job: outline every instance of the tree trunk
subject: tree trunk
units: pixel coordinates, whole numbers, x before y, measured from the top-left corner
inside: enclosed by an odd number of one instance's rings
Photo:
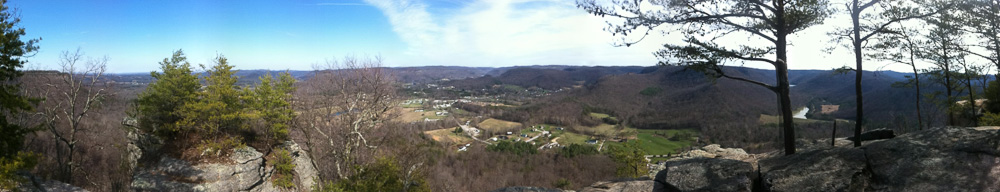
[[[837,121],[835,118],[833,121],[833,129],[831,139],[831,147],[833,147],[835,146],[835,142],[837,127]]]
[[[972,84],[972,75],[970,71],[969,67],[965,67],[966,73],[966,81],[967,88],[969,91],[969,99],[970,115],[972,115],[972,120],[973,126],[978,127],[978,118],[976,114],[976,104],[975,93]],[[970,64],[968,63],[964,63],[966,66]]]
[[[913,42],[909,40],[909,37],[906,38],[909,48],[910,60],[910,64],[912,68],[914,76],[916,92],[916,109],[918,121],[918,130],[923,130],[923,125],[921,109],[920,110],[921,104],[921,93],[920,88],[919,73],[917,68],[915,64],[915,52],[914,47],[916,46]]]
[[[855,56],[856,65],[855,72],[855,85],[856,107],[856,120],[854,134],[854,146],[860,148],[861,144],[860,136],[863,130],[864,118],[862,86],[863,64],[862,56],[859,15],[861,10],[860,9],[858,0],[853,0],[852,11],[851,13],[853,26],[853,45]]]
[[[776,49],[777,63],[775,66],[778,86],[776,87],[778,92],[782,118],[783,136],[785,151],[785,155],[790,155],[795,153],[795,133],[790,100],[790,94],[788,72],[787,49],[787,32],[782,29],[778,30]]]

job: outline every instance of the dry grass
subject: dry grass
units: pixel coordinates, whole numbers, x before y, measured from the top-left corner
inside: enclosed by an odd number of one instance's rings
[[[441,119],[446,116],[439,116],[435,115],[435,111],[430,110],[422,112],[414,112],[415,109],[411,108],[402,108],[398,107],[395,109],[399,112],[400,116],[399,118],[404,122],[415,122],[424,121],[424,118],[435,119]]]
[[[506,121],[490,118],[478,123],[479,128],[489,132],[494,132],[494,133],[498,132],[509,131],[513,129],[517,129],[523,125],[521,123]]]
[[[472,142],[472,138],[469,137],[463,133],[458,133],[458,134],[451,132],[455,130],[455,126],[451,128],[439,129],[436,130],[426,131],[423,133],[430,137],[434,140],[438,142],[456,144],[462,144]]]
[[[612,137],[616,136],[619,132],[623,131],[627,131],[632,128],[625,128],[624,130],[620,130],[614,125],[613,125],[603,123],[596,126],[588,127],[582,126],[578,126],[574,127],[575,131],[588,135],[608,137]]]

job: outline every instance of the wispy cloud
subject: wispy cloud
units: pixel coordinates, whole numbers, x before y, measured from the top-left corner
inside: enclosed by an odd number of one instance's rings
[[[403,65],[459,65],[494,66],[554,64],[577,65],[652,65],[656,61],[650,53],[661,46],[655,43],[646,43],[627,48],[614,47],[610,45],[615,38],[609,33],[602,30],[607,24],[598,17],[593,17],[576,8],[573,2],[549,0],[489,0],[473,1],[453,9],[432,9],[427,2],[415,0],[365,0],[381,10],[393,26],[393,30],[408,46],[401,61]]]

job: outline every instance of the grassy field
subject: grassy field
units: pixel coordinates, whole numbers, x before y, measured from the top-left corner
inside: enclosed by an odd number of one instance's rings
[[[447,116],[439,116],[435,115],[435,111],[431,110],[422,112],[414,112],[414,108],[397,108],[400,112],[400,116],[399,118],[404,122],[412,122],[423,121],[425,117],[426,118],[433,119],[441,119]]]
[[[473,141],[473,139],[464,134],[458,132],[458,134],[451,132],[455,130],[455,126],[451,128],[441,129],[426,131],[423,133],[430,137],[434,140],[439,142],[455,144],[460,144],[469,143]]]
[[[614,125],[606,124],[602,123],[602,124],[592,127],[588,127],[578,126],[574,128],[577,132],[591,134],[596,135],[594,136],[615,137],[620,130]],[[626,131],[632,129],[626,127],[624,130]]]
[[[478,123],[478,127],[486,131],[493,132],[498,132],[507,131],[521,127],[522,125],[521,123],[506,121],[490,118]]]
[[[553,135],[554,136],[559,138],[558,142],[562,145],[577,144],[586,144],[585,142],[591,138],[590,136],[569,132],[563,131],[555,131]]]
[[[408,104],[401,104],[401,107],[406,108],[419,108],[423,107],[423,104],[419,103],[412,103]]]
[[[639,147],[645,151],[648,155],[675,154],[681,150],[690,146],[694,142],[695,138],[699,133],[695,130],[690,129],[676,130],[653,130],[639,129],[637,135],[637,139],[627,141],[634,143],[639,141]],[[671,136],[678,134],[679,133],[686,133],[693,137],[683,138],[677,141],[671,141],[668,137],[664,137],[658,134],[664,134]],[[622,143],[609,141],[605,143],[606,147],[618,147],[622,145]]]
[[[592,113],[588,114],[592,117],[599,118],[605,118],[610,116],[608,114],[600,113]]]

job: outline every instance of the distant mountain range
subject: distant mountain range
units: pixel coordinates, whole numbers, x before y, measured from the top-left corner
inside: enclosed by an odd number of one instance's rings
[[[573,66],[530,66],[491,68],[485,67],[427,66],[423,67],[408,67],[388,68],[399,81],[405,83],[439,83],[459,89],[478,89],[500,84],[516,85],[527,88],[534,87],[550,90],[579,87],[562,95],[562,97],[570,97],[587,106],[633,116],[632,122],[652,128],[683,126],[697,126],[705,123],[706,119],[727,119],[733,115],[751,117],[757,114],[777,114],[776,95],[768,90],[751,84],[725,79],[712,80],[697,72],[674,66],[655,67],[625,66],[601,66],[595,67]],[[854,119],[854,96],[853,73],[836,74],[828,70],[790,70],[789,76],[792,87],[793,106],[816,108],[823,104],[840,105],[840,110],[830,115],[837,118]],[[893,83],[904,81],[907,73],[884,71],[875,73],[866,71],[863,86],[866,97],[866,115],[877,124],[890,124],[894,121],[908,121],[915,118],[914,89],[892,87]],[[751,79],[774,84],[774,70],[735,67],[728,67],[729,73]],[[148,73],[110,74],[112,81],[148,83],[153,80]],[[236,74],[241,77],[240,85],[256,83],[257,78],[269,72],[273,74],[285,71],[263,70],[239,70]],[[288,71],[298,79],[305,79],[311,76],[312,71]],[[940,90],[939,86],[926,86],[925,93]]]

